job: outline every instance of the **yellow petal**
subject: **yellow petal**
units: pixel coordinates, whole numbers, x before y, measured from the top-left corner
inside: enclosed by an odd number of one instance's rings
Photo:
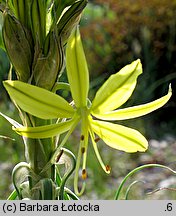
[[[121,150],[126,152],[130,152],[130,153],[139,151],[143,152],[144,151],[148,148],[148,143],[146,139],[141,133],[136,130],[120,125],[107,122],[99,121],[95,120],[91,120],[91,126],[93,131],[109,146],[115,149]]]
[[[121,120],[130,119],[142,116],[152,112],[166,104],[170,98],[172,94],[172,91],[170,86],[169,89],[168,94],[162,97],[161,98],[149,103],[132,107],[116,110],[111,112],[103,113],[104,114],[100,113],[92,112],[92,115],[103,120]]]
[[[72,96],[77,107],[85,107],[87,104],[87,98],[89,87],[89,74],[86,60],[84,52],[81,41],[80,33],[78,28],[76,28],[72,33],[68,41],[68,42],[66,50],[66,64],[67,74],[71,90]]]
[[[62,122],[55,124],[48,125],[35,127],[21,127],[17,128],[13,127],[13,131],[14,130],[19,134],[22,136],[24,136],[30,138],[47,138],[55,136],[63,133],[69,130],[75,122],[75,120],[69,120],[65,122]]]
[[[71,117],[73,116],[75,112],[74,110],[65,99],[49,91],[39,87],[32,85],[19,81],[12,81],[8,80],[3,82],[4,85],[10,96],[22,110],[40,118],[46,119],[50,119],[62,117],[66,118],[67,117]]]
[[[98,113],[103,113],[114,110],[115,109],[119,107],[127,101],[131,95],[132,94],[137,82],[137,78],[142,72],[142,66],[140,60],[137,60],[132,63],[128,65],[123,68],[117,73],[113,75],[110,76],[110,77],[102,86],[98,91],[92,103],[92,111]]]

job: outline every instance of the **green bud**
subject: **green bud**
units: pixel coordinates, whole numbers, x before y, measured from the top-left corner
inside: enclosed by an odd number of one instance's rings
[[[28,29],[30,29],[31,19],[31,7],[33,0],[8,0],[6,4],[6,8],[8,3],[8,8],[10,12],[11,16],[13,14],[19,21],[22,25]]]
[[[15,14],[14,15],[18,20],[19,18],[19,11],[18,4],[18,0],[9,0],[8,3],[9,10],[13,13],[11,14]]]
[[[45,51],[45,53],[40,53],[38,58],[34,67],[33,74],[34,74],[35,84],[40,87],[44,88],[48,90],[51,90],[56,82],[60,71],[62,70],[64,58],[63,55],[63,51],[61,43],[61,39],[57,40],[54,32],[50,32],[47,38],[46,39],[45,44],[46,48],[44,49]]]
[[[12,0],[12,3],[13,5],[16,18],[23,24],[25,23],[25,17],[26,19],[25,15],[25,11],[26,13],[25,8],[25,1],[23,0]]]
[[[59,22],[57,26],[58,32],[59,37],[61,35],[63,43],[64,45],[67,41],[68,37],[69,37],[71,32],[75,26],[79,23],[81,14],[87,3],[87,0],[81,0],[76,2],[64,13]]]
[[[53,30],[57,24],[57,23],[59,20],[64,10],[66,10],[67,7],[75,3],[76,0],[61,0],[57,1],[59,0],[54,0],[51,8],[50,13],[52,20],[51,30]]]
[[[11,62],[15,69],[16,75],[17,73],[17,78],[21,81],[27,82],[30,76],[30,69],[32,62],[32,57],[30,36],[28,32],[16,18],[8,14],[5,14],[4,21],[3,29],[2,34],[3,32],[3,38],[5,46],[7,52]]]
[[[46,0],[33,0],[31,7],[31,28],[33,36],[35,43],[39,43],[39,46],[42,47],[45,40],[46,34],[46,15],[47,7]]]
[[[65,6],[63,7],[66,7],[75,3],[77,1],[75,0],[65,0],[65,2],[64,0],[62,4]]]

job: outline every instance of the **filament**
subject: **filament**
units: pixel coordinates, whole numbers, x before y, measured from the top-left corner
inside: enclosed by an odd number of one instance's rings
[[[95,141],[95,137],[94,133],[90,128],[90,131],[89,131],[93,146],[96,156],[102,168],[105,172],[109,174],[110,172],[110,166],[109,165],[105,165],[101,157],[98,149],[97,144]]]
[[[84,181],[82,187],[79,192],[78,186],[79,176],[79,172],[81,160],[82,153],[81,152],[81,146],[80,144],[77,158],[75,173],[74,182],[74,190],[76,194],[76,195],[81,196],[83,193],[85,189],[85,183]]]

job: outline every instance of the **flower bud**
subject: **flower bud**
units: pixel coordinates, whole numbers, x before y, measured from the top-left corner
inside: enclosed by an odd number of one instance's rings
[[[48,47],[48,50],[47,50],[47,48],[43,49],[47,51],[46,55],[43,50],[38,57],[35,65],[33,71],[35,82],[36,85],[43,88],[50,90],[52,89],[54,85],[57,80],[59,74],[62,69],[63,65],[63,51],[61,43],[61,40],[58,41],[54,32],[50,32],[48,36],[45,42],[45,43]]]
[[[46,37],[46,15],[47,9],[46,0],[33,0],[32,4],[31,5],[31,29],[35,43],[39,43],[39,46],[42,47]]]
[[[63,15],[57,26],[58,31],[58,35],[61,35],[63,43],[64,44],[66,43],[69,36],[70,36],[71,32],[75,26],[79,23],[80,19],[81,13],[85,7],[87,3],[87,0],[82,0],[74,3]]]
[[[27,82],[30,76],[30,70],[32,62],[32,56],[30,42],[30,37],[28,32],[27,31],[17,19],[9,14],[5,14],[4,20],[3,31],[2,30],[4,42],[6,50],[11,62],[15,69],[16,75],[17,73],[17,78],[21,81]]]

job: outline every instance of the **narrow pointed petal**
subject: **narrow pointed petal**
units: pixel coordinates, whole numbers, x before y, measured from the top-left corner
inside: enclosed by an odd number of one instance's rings
[[[144,136],[136,130],[120,125],[106,122],[94,120],[92,120],[91,123],[92,130],[109,146],[115,149],[121,150],[127,152],[131,152],[129,153],[140,151],[140,152],[144,152],[148,147],[148,143]]]
[[[67,74],[71,90],[72,96],[77,107],[82,107],[86,106],[87,102],[87,98],[89,87],[89,74],[86,60],[84,52],[81,41],[80,33],[78,28],[76,28],[72,33],[68,41],[67,47],[66,50],[66,62]]]
[[[128,65],[123,68],[117,73],[113,75],[112,74],[109,78],[102,86],[98,91],[92,103],[92,111],[98,113],[103,113],[114,110],[115,109],[119,107],[127,101],[133,92],[137,82],[137,78],[142,72],[142,66],[140,60],[137,60],[132,63]]]
[[[92,115],[103,120],[121,120],[130,119],[142,116],[152,112],[166,104],[170,98],[172,94],[172,91],[170,86],[169,89],[168,94],[162,97],[161,98],[149,103],[132,107],[116,110],[114,111],[101,114],[101,113],[92,112]]]
[[[74,123],[75,120],[69,120],[65,122],[62,122],[55,124],[48,125],[35,127],[23,127],[17,128],[13,127],[14,132],[15,131],[22,136],[30,138],[38,139],[41,138],[47,138],[62,134],[63,133],[67,131],[71,128]]]
[[[12,81],[8,80],[3,82],[4,85],[10,96],[21,109],[31,114],[40,118],[46,119],[50,119],[62,117],[66,118],[68,117],[72,117],[75,111],[74,110],[65,99],[53,93],[42,88],[38,87],[18,81]]]

